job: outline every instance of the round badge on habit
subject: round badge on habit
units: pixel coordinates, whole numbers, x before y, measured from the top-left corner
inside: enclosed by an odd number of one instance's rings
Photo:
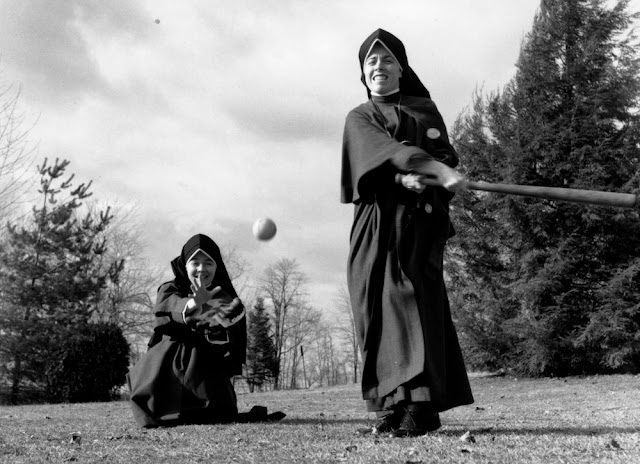
[[[427,203],[427,204],[424,205],[424,209],[427,214],[431,213],[433,209],[431,205]]]
[[[431,139],[435,139],[439,138],[441,134],[439,130],[436,128],[429,128],[427,131],[427,137]]]

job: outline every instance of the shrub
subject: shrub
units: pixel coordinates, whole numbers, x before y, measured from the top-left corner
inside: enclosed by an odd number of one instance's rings
[[[78,402],[109,401],[117,398],[117,390],[125,383],[129,360],[129,345],[118,326],[107,323],[87,324],[74,328],[64,329],[59,345],[55,347],[46,365],[46,397],[49,402]]]

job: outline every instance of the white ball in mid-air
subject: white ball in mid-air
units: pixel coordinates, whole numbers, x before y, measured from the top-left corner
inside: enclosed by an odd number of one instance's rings
[[[271,240],[275,235],[277,230],[275,222],[269,218],[260,218],[255,221],[253,225],[253,234],[258,240],[265,241]]]

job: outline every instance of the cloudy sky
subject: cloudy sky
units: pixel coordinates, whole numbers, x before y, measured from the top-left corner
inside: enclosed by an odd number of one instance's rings
[[[318,308],[330,308],[337,289],[344,280],[352,206],[339,204],[339,164],[343,122],[348,111],[366,98],[356,53],[365,37],[379,26],[397,35],[405,44],[412,67],[428,87],[448,126],[469,103],[475,87],[496,90],[512,77],[522,39],[529,30],[540,0],[350,0],[251,0],[217,1],[119,0],[0,0],[0,84],[21,86],[20,110],[34,126],[29,136],[42,156],[68,158],[78,181],[93,180],[94,197],[123,206],[137,205],[137,218],[144,226],[142,241],[151,260],[166,266],[193,233],[206,233],[223,246],[236,246],[257,273],[282,257],[295,259],[309,278],[310,301]],[[257,242],[250,233],[253,220],[264,215],[275,219],[279,230],[272,242]]]

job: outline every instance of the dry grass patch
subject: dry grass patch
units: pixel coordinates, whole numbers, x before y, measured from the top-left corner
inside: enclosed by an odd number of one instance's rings
[[[439,431],[420,438],[390,439],[356,435],[356,429],[375,422],[373,414],[366,413],[356,385],[317,389],[247,394],[239,394],[239,410],[246,411],[253,405],[267,405],[270,412],[281,410],[288,414],[284,420],[276,423],[191,426],[147,430],[138,428],[133,420],[127,402],[0,407],[0,462],[15,463],[63,462],[154,463],[221,462],[257,463],[293,462],[308,463],[340,462],[359,463],[553,463],[640,463],[640,376],[603,376],[599,377],[556,379],[472,378],[476,404],[457,408],[442,415],[443,427]]]

